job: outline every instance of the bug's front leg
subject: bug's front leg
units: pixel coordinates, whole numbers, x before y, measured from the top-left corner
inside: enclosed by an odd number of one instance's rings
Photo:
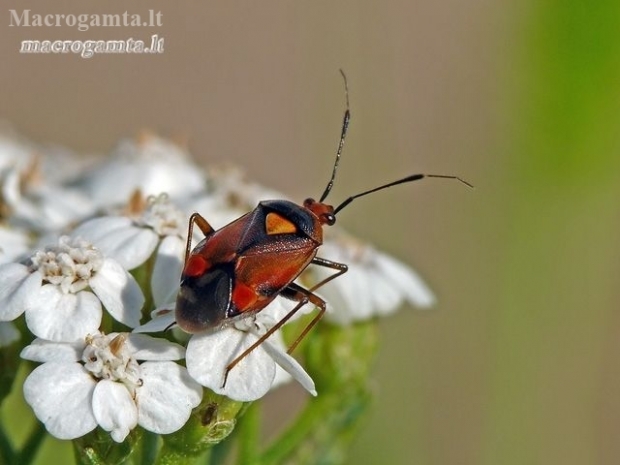
[[[312,286],[309,290],[313,292],[327,283],[348,271],[348,266],[345,264],[333,261],[318,257],[314,257],[310,263],[316,265],[336,270],[334,274],[329,276],[318,283]]]
[[[319,308],[319,311],[288,349],[287,353],[291,353],[305,337],[310,330],[315,326],[322,317],[326,309],[324,301],[313,293],[313,292],[327,283],[340,276],[348,271],[348,265],[318,257],[314,257],[310,264],[317,265],[336,270],[336,272],[324,279],[307,290],[293,283],[281,293],[283,296],[297,300],[300,295],[307,297],[308,301],[312,303]],[[286,292],[295,291],[292,297],[287,296]]]

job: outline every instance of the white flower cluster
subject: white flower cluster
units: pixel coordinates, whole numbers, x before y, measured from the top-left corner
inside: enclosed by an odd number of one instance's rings
[[[20,336],[13,321],[22,316],[34,340],[22,349],[22,358],[41,363],[24,382],[24,397],[52,435],[65,439],[79,438],[98,426],[109,432],[114,440],[121,443],[137,425],[161,435],[181,429],[201,399],[203,386],[238,401],[252,401],[263,396],[272,388],[293,378],[315,396],[314,382],[289,353],[278,330],[226,374],[227,364],[254,344],[295,305],[279,298],[257,314],[210,332],[190,336],[163,332],[174,325],[174,308],[186,248],[187,220],[197,210],[217,229],[255,207],[259,200],[283,197],[246,180],[233,169],[203,173],[182,148],[153,134],[122,142],[114,152],[100,162],[87,161],[66,151],[41,148],[12,136],[0,135],[0,346],[16,343]],[[410,268],[341,232],[322,246],[319,256],[348,264],[349,272],[319,290],[328,303],[327,318],[342,325],[392,312],[405,300],[422,307],[432,304],[434,296]],[[301,275],[309,285],[326,277],[326,270],[317,268]],[[158,333],[159,337],[147,336],[144,332]],[[176,363],[184,358],[185,366]]]

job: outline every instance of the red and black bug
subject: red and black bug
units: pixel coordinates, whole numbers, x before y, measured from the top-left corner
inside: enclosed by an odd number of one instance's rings
[[[471,187],[469,183],[455,176],[442,175],[414,174],[387,184],[353,195],[335,207],[324,202],[332,188],[350,121],[350,115],[346,77],[342,72],[345,84],[346,106],[339,143],[331,177],[319,201],[307,198],[301,206],[286,200],[261,201],[255,209],[216,231],[198,212],[190,216],[185,260],[175,312],[176,322],[186,332],[197,333],[218,328],[260,312],[279,295],[297,302],[296,306],[254,344],[227,365],[224,383],[228,372],[253,350],[283,325],[305,304],[312,303],[319,311],[288,350],[289,354],[325,313],[326,303],[313,292],[318,288],[347,271],[347,265],[317,257],[317,252],[323,241],[323,226],[334,224],[338,213],[356,198],[399,184],[416,181],[428,177],[455,179]],[[308,290],[293,281],[311,264],[331,268],[336,272]],[[192,250],[191,240],[194,224],[198,227],[206,237]]]

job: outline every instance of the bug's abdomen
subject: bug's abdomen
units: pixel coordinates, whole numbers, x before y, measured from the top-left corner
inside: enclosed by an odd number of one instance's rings
[[[233,286],[233,271],[231,266],[218,266],[198,276],[184,276],[182,280],[176,303],[176,322],[183,330],[189,333],[196,333],[221,326],[228,316]]]

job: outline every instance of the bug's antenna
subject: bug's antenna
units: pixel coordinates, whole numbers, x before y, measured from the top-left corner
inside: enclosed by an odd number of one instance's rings
[[[474,189],[473,185],[457,176],[445,175],[423,174],[414,174],[392,182],[354,195],[348,198],[335,208],[333,213],[334,215],[351,203],[355,199],[380,190],[400,184],[417,181],[427,177],[450,179],[454,179],[459,181],[469,187]]]
[[[324,201],[330,192],[332,188],[343,148],[348,128],[350,120],[350,115],[349,96],[347,79],[344,71],[340,68],[340,72],[343,78],[344,82],[346,102],[346,109],[343,120],[341,134],[331,177],[320,199],[320,203]]]

